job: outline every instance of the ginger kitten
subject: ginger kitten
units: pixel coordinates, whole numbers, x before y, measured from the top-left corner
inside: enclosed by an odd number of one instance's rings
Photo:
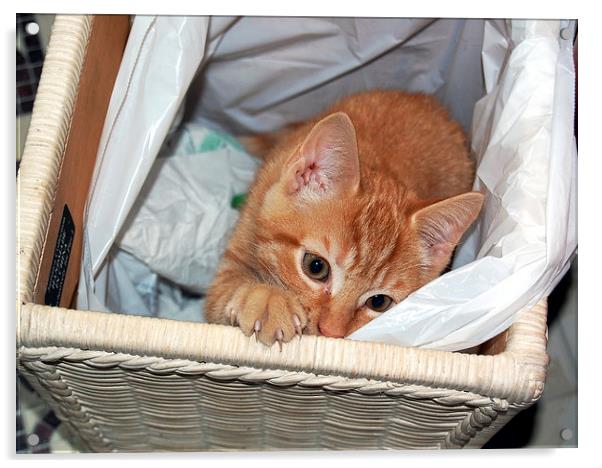
[[[215,279],[207,292],[205,314],[209,322],[236,325],[248,336],[253,334],[266,345],[285,342],[302,333],[344,338],[440,274],[449,261],[457,242],[479,213],[484,198],[480,193],[470,192],[475,170],[468,154],[465,136],[460,126],[450,119],[445,109],[431,96],[390,91],[371,91],[350,96],[312,120],[275,134],[278,138],[256,177]],[[259,136],[255,147],[271,143],[271,136]]]

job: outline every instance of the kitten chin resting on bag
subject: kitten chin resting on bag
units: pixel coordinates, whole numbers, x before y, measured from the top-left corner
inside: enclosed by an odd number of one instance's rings
[[[459,124],[451,120],[444,108],[431,96],[391,91],[372,91],[347,97],[315,119],[288,127],[272,135],[263,135],[246,140],[254,153],[268,149],[264,163],[251,187],[239,221],[232,235],[217,274],[207,293],[205,314],[209,322],[236,325],[247,335],[256,334],[257,339],[267,345],[290,341],[295,335],[308,334],[345,337],[401,301],[412,292],[438,276],[447,265],[458,241],[477,216],[482,206],[483,195],[471,191],[475,168],[469,157],[465,136]]]

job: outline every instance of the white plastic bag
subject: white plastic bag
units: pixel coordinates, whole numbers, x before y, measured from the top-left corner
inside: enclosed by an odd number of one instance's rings
[[[400,304],[354,333],[351,338],[450,350],[464,349],[481,343],[506,329],[520,309],[532,306],[549,293],[566,271],[576,247],[576,150],[573,134],[574,99],[574,77],[571,42],[560,38],[561,23],[557,21],[529,21],[513,20],[502,29],[487,23],[483,58],[488,94],[476,104],[473,120],[472,145],[478,161],[476,189],[486,193],[486,202],[478,222],[460,249],[455,260],[455,269],[417,291]],[[476,261],[461,266],[476,257]]]
[[[189,291],[203,294],[213,279],[226,246],[228,236],[238,220],[238,211],[230,205],[234,196],[245,193],[254,177],[259,162],[217,134],[197,125],[187,125],[177,133],[178,140],[168,149],[171,156],[157,158],[150,172],[146,183],[138,197],[117,240],[117,245],[151,267],[154,272]]]
[[[476,188],[486,190],[488,197],[482,218],[458,253],[455,269],[413,294],[407,300],[353,334],[352,338],[450,350],[471,347],[506,329],[517,312],[547,294],[566,269],[576,243],[575,204],[575,150],[572,137],[572,69],[570,41],[560,40],[558,21],[415,20],[394,19],[312,18],[218,18],[136,17],[105,124],[87,215],[82,274],[78,296],[78,307],[106,310],[108,253],[124,223],[180,104],[187,98],[184,119],[214,125],[230,131],[267,131],[312,115],[336,99],[356,91],[380,87],[435,93],[468,130],[476,100],[488,93],[476,106],[473,122],[473,146],[480,162]],[[119,159],[125,153],[129,158],[125,169]],[[200,74],[193,80],[194,73],[201,62]]]
[[[233,131],[259,131],[272,130],[320,111],[339,96],[371,88],[399,88],[434,93],[451,108],[454,115],[468,128],[473,104],[482,94],[479,52],[483,34],[483,20],[311,18],[211,17],[142,17],[134,20],[107,114],[86,211],[82,265],[77,300],[78,308],[106,310],[110,290],[119,287],[119,282],[108,283],[107,268],[113,257],[109,254],[146,179],[163,141],[179,119]]]

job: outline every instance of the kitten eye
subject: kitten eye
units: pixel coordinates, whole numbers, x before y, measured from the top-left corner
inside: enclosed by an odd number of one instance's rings
[[[314,254],[306,253],[303,259],[303,270],[306,275],[315,280],[324,282],[328,278],[330,270],[330,266],[326,260]]]
[[[366,302],[366,306],[372,310],[379,312],[383,312],[389,309],[393,303],[392,298],[385,295],[380,294],[370,297]]]

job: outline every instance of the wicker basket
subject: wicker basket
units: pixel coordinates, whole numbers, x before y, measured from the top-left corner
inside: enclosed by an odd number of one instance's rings
[[[65,148],[72,124],[73,111],[93,17],[57,16],[37,97],[18,179],[17,312],[17,366],[24,376],[92,451],[340,449],[379,449],[480,447],[516,413],[536,402],[543,390],[548,358],[546,351],[546,302],[524,311],[507,332],[490,341],[480,354],[453,353],[310,336],[270,349],[244,336],[237,328],[60,308],[33,304],[33,297]]]

